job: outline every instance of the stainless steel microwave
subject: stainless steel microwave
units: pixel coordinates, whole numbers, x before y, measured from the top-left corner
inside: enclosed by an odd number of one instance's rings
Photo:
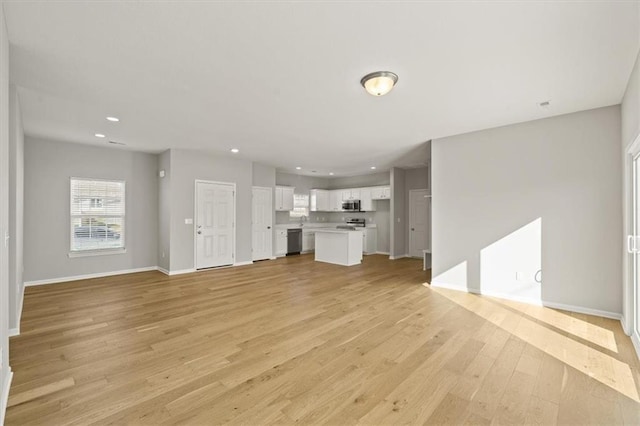
[[[342,210],[345,211],[357,212],[361,211],[361,205],[360,200],[350,200],[348,201],[343,201],[342,206]]]

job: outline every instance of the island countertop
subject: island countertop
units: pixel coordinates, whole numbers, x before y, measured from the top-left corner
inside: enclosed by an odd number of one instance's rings
[[[358,232],[362,232],[362,229],[348,230],[350,229],[321,228],[319,229],[315,229],[314,232],[317,233],[345,233]]]

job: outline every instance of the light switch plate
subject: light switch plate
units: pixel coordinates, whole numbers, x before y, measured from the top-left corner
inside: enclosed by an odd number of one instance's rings
[[[185,224],[193,224],[193,219],[191,218],[185,218]]]

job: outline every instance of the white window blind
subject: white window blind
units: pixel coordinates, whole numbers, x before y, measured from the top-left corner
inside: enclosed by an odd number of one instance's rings
[[[294,201],[293,210],[290,211],[290,218],[300,218],[302,215],[308,218],[309,214],[309,194],[294,194]]]
[[[116,181],[76,178],[71,178],[70,183],[71,240],[70,248],[71,252],[93,251],[121,249],[125,249],[125,181]]]

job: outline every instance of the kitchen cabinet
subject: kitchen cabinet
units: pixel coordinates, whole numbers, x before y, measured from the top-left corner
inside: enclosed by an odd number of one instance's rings
[[[361,211],[370,212],[376,210],[376,203],[372,199],[372,188],[360,188],[360,199],[361,203],[360,207]]]
[[[321,212],[334,211],[330,203],[330,191],[326,190],[316,189],[312,189],[310,192],[310,211]]]
[[[288,233],[287,229],[278,229],[276,233],[276,256],[282,256],[286,255],[287,251],[287,233]]]
[[[329,191],[329,211],[342,211],[342,190],[331,190],[333,191]]]
[[[276,186],[275,195],[276,205],[276,211],[289,211],[293,210],[294,198],[294,187]]]
[[[363,254],[375,254],[377,251],[377,228],[364,228],[362,233],[363,235]]]
[[[372,200],[379,200],[390,199],[391,197],[390,191],[390,187],[386,186],[382,187],[375,187],[371,188],[371,196]]]
[[[358,188],[354,189],[343,189],[342,192],[342,201],[359,200],[360,198],[360,190],[361,189]]]
[[[303,231],[302,251],[305,252],[310,252],[315,250],[315,232],[313,231]]]

